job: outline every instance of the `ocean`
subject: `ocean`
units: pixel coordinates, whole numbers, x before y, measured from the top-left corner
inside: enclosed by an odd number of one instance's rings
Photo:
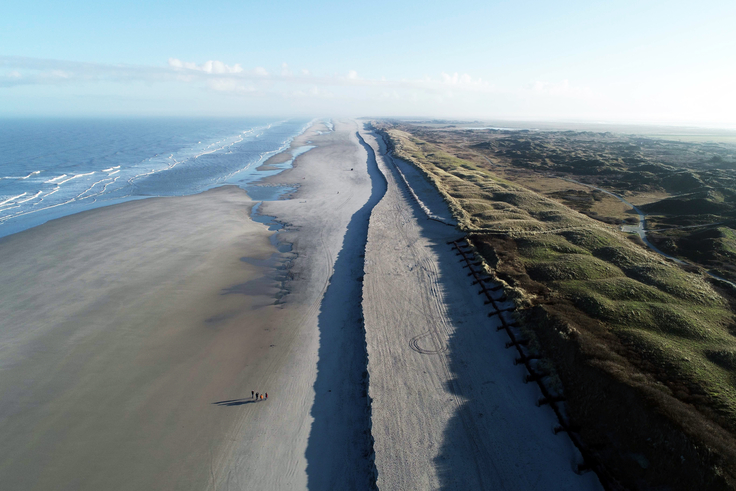
[[[291,162],[287,162],[268,172],[256,171],[257,167],[271,156],[288,148],[292,140],[309,126],[310,121],[305,119],[286,120],[262,118],[230,119],[35,119],[0,120],[0,237],[19,232],[53,219],[90,209],[136,199],[158,196],[178,196],[198,193],[225,184],[236,184],[246,189],[256,181],[290,166]],[[255,199],[269,199],[274,194],[262,191]],[[301,147],[296,153],[307,151],[310,147]],[[250,188],[258,195],[258,188]]]

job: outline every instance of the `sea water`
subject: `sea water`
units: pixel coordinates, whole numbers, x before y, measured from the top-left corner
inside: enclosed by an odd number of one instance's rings
[[[292,140],[309,126],[310,121],[305,119],[284,120],[273,118],[243,118],[237,119],[104,119],[86,120],[62,119],[34,120],[30,119],[0,120],[0,237],[21,231],[53,219],[97,207],[154,196],[179,196],[197,193],[225,184],[236,184],[246,189],[259,179],[289,167],[292,161],[285,162],[264,173],[256,170],[267,158],[288,148]],[[261,199],[274,198],[274,190],[263,189]],[[301,147],[291,153],[298,154],[312,147]]]

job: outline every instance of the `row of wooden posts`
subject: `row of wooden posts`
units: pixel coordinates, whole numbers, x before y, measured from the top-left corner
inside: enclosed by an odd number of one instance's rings
[[[519,327],[519,321],[515,319],[509,321],[504,314],[514,312],[516,307],[504,307],[500,304],[507,300],[501,285],[481,269],[483,262],[477,258],[474,250],[467,240],[465,238],[448,242],[457,252],[456,256],[462,256],[460,262],[465,263],[463,267],[469,269],[468,275],[473,277],[472,285],[480,285],[479,295],[485,295],[486,299],[484,303],[491,306],[493,311],[488,314],[489,317],[498,317],[500,323],[496,331],[504,330],[510,339],[506,344],[506,348],[515,348],[519,355],[514,361],[515,365],[523,364],[528,372],[524,379],[525,383],[536,382],[542,394],[541,398],[536,402],[537,406],[549,405],[557,416],[558,423],[553,429],[554,433],[566,432],[583,457],[583,462],[576,466],[576,472],[581,473],[592,470],[597,474],[604,488],[608,490],[616,490],[621,488],[598,460],[591,449],[583,442],[575,426],[571,424],[561,408],[565,400],[564,396],[551,393],[545,382],[550,373],[536,368],[534,361],[542,358],[539,354],[530,354],[526,348],[530,341],[515,330]],[[498,298],[494,298],[492,293],[503,292]]]

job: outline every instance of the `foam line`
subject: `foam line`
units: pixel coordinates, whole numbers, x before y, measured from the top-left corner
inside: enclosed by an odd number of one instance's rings
[[[20,201],[18,201],[18,204],[21,204],[26,202],[32,200],[42,194],[42,191],[38,191],[36,194],[30,197]]]
[[[88,175],[92,175],[96,172],[93,171],[93,172],[82,174],[77,174],[65,180],[58,183],[56,184],[59,185],[60,185],[70,181],[79,177],[90,176]]]
[[[34,175],[39,174],[40,174],[41,171],[37,171],[39,170],[31,172],[31,173],[24,177],[20,177],[17,179],[23,180],[27,179]]]
[[[29,174],[25,176],[7,176],[0,178],[1,179],[7,179],[24,180],[29,178],[34,175],[38,174],[42,171],[34,171]]]
[[[0,206],[4,205],[17,199],[18,198],[25,196],[27,193],[25,192],[21,194],[10,198],[4,201],[0,202]]]
[[[89,195],[84,198],[81,197],[88,193],[94,188],[94,187],[103,182],[110,180],[109,176],[95,182],[84,191],[76,196],[77,199],[86,199],[93,196]]]

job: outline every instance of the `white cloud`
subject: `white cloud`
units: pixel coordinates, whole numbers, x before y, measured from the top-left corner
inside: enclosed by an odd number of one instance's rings
[[[232,66],[227,65],[219,61],[210,60],[200,65],[190,62],[184,62],[175,58],[169,58],[168,63],[170,67],[177,69],[183,69],[199,71],[212,74],[224,74],[239,73],[243,72],[243,69],[239,63]]]
[[[384,91],[379,94],[378,98],[382,100],[388,100],[397,101],[401,100],[401,96],[399,94],[396,90],[390,90],[388,91]]]
[[[388,80],[384,77],[374,79],[359,77],[357,70],[349,70],[346,75],[315,76],[307,69],[300,70],[299,75],[295,75],[286,63],[282,63],[279,71],[273,73],[261,66],[245,70],[241,64],[229,65],[217,60],[209,60],[201,64],[169,57],[167,66],[159,67],[101,64],[0,56],[0,86],[68,84],[107,81],[122,83],[135,81],[168,83],[173,82],[199,85],[218,92],[229,92],[238,94],[267,93],[285,95],[300,93],[320,97],[339,97],[362,99],[383,99],[442,102],[482,94],[508,93],[523,94],[524,88],[500,90],[490,83],[466,73],[453,73],[441,72],[437,78],[427,77],[414,79]],[[573,87],[566,81],[556,84],[538,82],[525,90],[530,93],[555,96],[586,93],[585,90]],[[321,88],[315,93],[314,87]]]
[[[480,78],[474,80],[469,74],[465,73],[461,75],[456,72],[454,74],[450,75],[442,71],[441,75],[441,79],[443,84],[455,87],[482,87],[486,86]]]
[[[442,94],[446,97],[452,97],[459,93],[493,93],[498,91],[494,85],[484,81],[480,78],[474,78],[470,75],[466,73],[460,74],[456,72],[451,75],[443,71],[438,79],[425,76],[423,79],[413,80],[405,80],[401,81],[401,85],[405,87],[410,87]]]
[[[541,79],[528,84],[499,86],[466,72],[441,72],[437,75],[402,79],[372,78],[358,75],[357,69],[321,76],[304,69],[294,71],[285,63],[264,67],[250,67],[210,60],[200,64],[173,58],[158,66],[125,65],[0,56],[0,97],[11,96],[1,91],[23,86],[56,86],[85,98],[90,84],[100,84],[91,92],[102,93],[99,97],[114,98],[125,92],[137,92],[158,99],[170,93],[186,93],[203,101],[221,101],[224,113],[240,107],[253,111],[255,106],[288,113],[300,107],[306,115],[309,111],[363,114],[405,115],[409,114],[460,117],[509,117],[533,119],[559,118],[691,122],[703,121],[732,123],[736,111],[736,96],[731,89],[734,79],[694,81],[689,84],[675,80],[667,86],[645,85],[638,80],[627,85],[585,87],[566,79],[551,82]],[[28,94],[45,95],[53,93],[42,87],[28,90]],[[223,98],[226,93],[242,100],[236,103]],[[120,87],[138,84],[134,91]]]
[[[333,92],[317,86],[312,86],[304,89],[292,90],[283,93],[283,98],[287,99],[314,100],[320,100],[333,99],[336,97]]]
[[[61,79],[69,79],[73,76],[71,74],[62,70],[53,70],[50,72],[50,76],[54,78]]]
[[[75,62],[63,60],[54,60],[6,56],[0,56],[0,87],[11,87],[25,85],[61,85],[108,80],[126,81],[137,80],[144,80],[151,81],[167,77],[172,78],[169,68],[134,66]]]

